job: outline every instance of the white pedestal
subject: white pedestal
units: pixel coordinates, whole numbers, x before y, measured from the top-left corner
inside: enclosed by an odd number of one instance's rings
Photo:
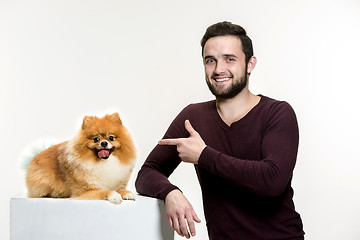
[[[174,240],[174,233],[170,228],[167,221],[163,202],[159,200],[142,196],[138,196],[137,201],[131,201],[125,200],[119,205],[113,204],[107,201],[40,198],[11,198],[11,231],[10,235],[12,240],[100,240],[118,240],[122,239],[133,240],[141,239],[152,240]]]

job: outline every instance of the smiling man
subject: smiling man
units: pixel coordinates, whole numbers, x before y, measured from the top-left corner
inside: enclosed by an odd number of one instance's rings
[[[170,226],[180,235],[189,238],[196,235],[195,222],[201,222],[192,207],[179,188],[169,182],[168,177],[181,162],[194,164],[202,191],[204,210],[210,240],[254,239],[299,240],[304,238],[302,222],[299,214],[295,211],[291,181],[297,155],[298,143],[298,127],[295,113],[288,103],[260,95],[254,95],[249,91],[248,82],[249,77],[256,64],[256,59],[253,55],[252,42],[242,27],[228,22],[220,22],[209,27],[201,42],[206,81],[216,100],[189,105],[174,119],[163,138],[149,155],[138,174],[136,186],[139,193],[164,200]]]

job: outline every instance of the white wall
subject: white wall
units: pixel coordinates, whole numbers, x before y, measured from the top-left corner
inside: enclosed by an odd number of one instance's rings
[[[189,103],[212,99],[204,81],[199,42],[207,26],[219,21],[227,20],[244,26],[253,40],[258,63],[250,79],[252,92],[288,101],[294,108],[298,117],[301,139],[297,166],[294,173],[295,203],[303,218],[307,239],[360,239],[359,221],[360,184],[359,173],[360,167],[358,149],[359,121],[358,94],[360,41],[360,3],[356,0],[312,1],[308,0],[250,1],[176,1],[66,0],[58,1],[36,0],[1,0],[0,5],[0,146],[1,160],[0,239],[9,239],[9,201],[12,196],[25,191],[23,173],[20,169],[24,149],[35,142],[54,138],[62,141],[71,138],[79,128],[84,115],[119,111],[135,140],[138,150],[137,171],[157,141],[163,135],[169,124],[179,111]],[[205,240],[207,236],[197,180],[192,166],[183,163],[170,179],[182,188],[203,220],[197,229],[199,234],[195,239]],[[129,189],[134,189],[134,174]]]

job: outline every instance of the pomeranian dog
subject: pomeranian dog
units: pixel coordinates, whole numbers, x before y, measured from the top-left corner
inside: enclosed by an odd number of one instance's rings
[[[118,204],[124,199],[129,200],[135,200],[137,195],[126,189],[126,187],[135,164],[136,152],[133,141],[127,130],[123,125],[118,113],[117,113],[100,118],[93,116],[85,116],[80,130],[74,138],[68,141],[53,146],[45,150],[34,157],[28,165],[26,177],[26,183],[28,190],[28,196],[32,198],[42,197],[105,200]]]

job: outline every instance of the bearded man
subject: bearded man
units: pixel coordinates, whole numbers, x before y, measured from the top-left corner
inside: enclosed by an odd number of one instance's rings
[[[204,211],[210,240],[240,240],[279,239],[297,240],[304,239],[303,225],[300,215],[295,211],[291,181],[297,157],[299,136],[296,116],[291,106],[286,102],[277,100],[261,95],[255,95],[250,92],[248,84],[249,77],[257,62],[253,52],[252,42],[242,27],[228,22],[220,22],[209,27],[201,41],[203,62],[205,69],[206,82],[216,99],[207,102],[191,104],[181,111],[171,124],[163,138],[149,155],[137,176],[136,185],[138,193],[164,200],[170,226],[180,235],[189,238],[196,235],[195,222],[201,222],[191,205],[178,187],[169,182],[168,177],[181,162],[193,164],[197,173],[202,191]]]

